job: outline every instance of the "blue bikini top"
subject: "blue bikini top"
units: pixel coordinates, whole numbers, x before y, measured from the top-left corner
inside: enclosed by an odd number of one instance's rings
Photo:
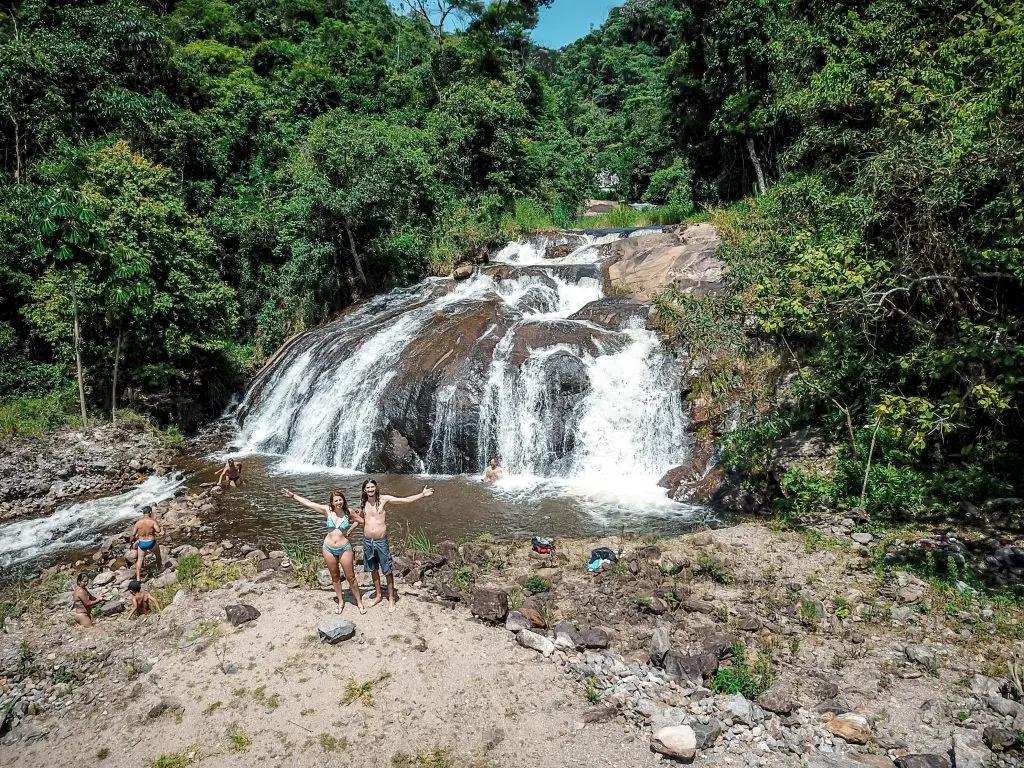
[[[340,518],[331,519],[333,513],[329,513],[326,520],[326,527],[330,530],[336,530],[347,531],[350,526],[350,522],[347,515]]]

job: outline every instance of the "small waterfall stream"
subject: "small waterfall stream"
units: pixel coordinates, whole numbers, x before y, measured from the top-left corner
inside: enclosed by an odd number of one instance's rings
[[[634,483],[652,486],[665,470],[682,462],[688,450],[685,412],[679,392],[679,365],[645,326],[646,306],[603,294],[600,245],[619,236],[596,238],[577,235],[560,258],[546,258],[548,239],[509,244],[468,280],[435,279],[378,297],[333,322],[294,339],[256,379],[238,411],[239,431],[229,450],[238,454],[268,454],[280,458],[284,469],[323,468],[353,472],[377,471],[452,474],[481,472],[489,456],[496,455],[510,478],[558,481],[593,488]]]

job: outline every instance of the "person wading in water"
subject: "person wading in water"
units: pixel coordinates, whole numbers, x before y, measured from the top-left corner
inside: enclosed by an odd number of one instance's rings
[[[405,504],[433,495],[433,489],[425,486],[419,494],[407,497],[396,497],[388,495],[381,495],[376,481],[368,478],[362,485],[361,510],[364,520],[364,570],[371,573],[375,590],[375,599],[371,607],[383,602],[380,573],[384,573],[387,583],[389,607],[389,612],[395,612],[395,596],[391,554],[387,536],[387,529],[385,516],[387,504]]]
[[[340,489],[331,490],[327,504],[318,504],[302,497],[285,488],[282,493],[306,507],[326,516],[326,535],[322,545],[322,554],[331,576],[338,603],[335,612],[340,614],[344,610],[345,601],[341,579],[343,573],[360,613],[365,612],[355,575],[352,545],[348,537],[355,525],[363,524],[363,519],[357,514],[350,511],[343,493]]]
[[[230,487],[237,487],[241,482],[241,473],[242,465],[231,457],[227,462],[221,471],[217,483],[221,485],[225,484],[225,479]]]

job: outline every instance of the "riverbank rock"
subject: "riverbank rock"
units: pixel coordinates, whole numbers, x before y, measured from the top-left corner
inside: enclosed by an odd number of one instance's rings
[[[247,604],[238,604],[228,606],[224,609],[228,620],[233,626],[237,627],[243,624],[256,620],[261,614],[255,607]]]
[[[471,604],[471,613],[481,619],[492,622],[499,622],[504,621],[509,612],[508,595],[503,591],[495,589],[485,589],[481,588],[474,591]]]
[[[318,634],[321,640],[332,645],[349,639],[354,636],[356,629],[355,625],[350,621],[338,618],[336,619],[330,619],[322,623],[318,627]]]
[[[845,713],[836,716],[826,724],[826,728],[834,735],[850,743],[863,745],[868,743],[871,736],[871,726],[866,717],[853,713]]]
[[[605,265],[608,293],[628,292],[637,301],[648,302],[670,286],[693,296],[725,291],[723,282],[726,265],[715,255],[722,241],[713,225],[704,223],[668,229],[662,233],[621,239],[603,247],[608,255]]]
[[[697,740],[693,729],[687,725],[679,725],[661,728],[651,736],[651,750],[688,764],[694,760],[697,750]]]
[[[525,629],[517,633],[516,638],[517,642],[522,646],[536,651],[540,653],[545,657],[551,656],[555,650],[555,646],[553,642],[546,637],[528,629]]]

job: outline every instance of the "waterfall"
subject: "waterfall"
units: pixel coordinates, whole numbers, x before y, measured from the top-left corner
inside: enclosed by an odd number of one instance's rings
[[[497,455],[507,474],[594,484],[631,479],[653,484],[666,469],[682,462],[686,452],[686,420],[678,383],[679,364],[644,324],[645,307],[603,295],[599,246],[621,235],[597,238],[574,235],[509,244],[467,281],[436,279],[382,296],[333,322],[294,340],[257,378],[239,409],[239,431],[231,451],[277,455],[290,467],[326,467],[348,471],[408,471],[447,474],[481,471],[489,456]],[[610,312],[616,319],[610,323],[596,319]],[[547,256],[551,245],[559,246],[554,259]]]

